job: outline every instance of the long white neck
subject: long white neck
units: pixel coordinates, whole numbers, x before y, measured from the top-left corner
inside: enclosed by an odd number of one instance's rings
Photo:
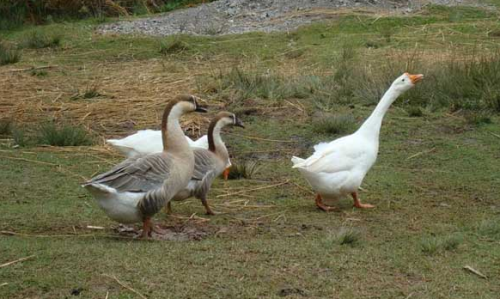
[[[189,148],[189,144],[186,139],[183,132],[179,122],[179,119],[184,113],[183,107],[179,104],[174,105],[168,114],[166,121],[166,130],[163,134],[164,151],[183,151]]]
[[[379,102],[375,109],[366,121],[362,125],[355,134],[361,134],[368,138],[374,138],[378,140],[383,119],[386,113],[391,105],[398,97],[401,93],[397,91],[391,87],[386,92]]]

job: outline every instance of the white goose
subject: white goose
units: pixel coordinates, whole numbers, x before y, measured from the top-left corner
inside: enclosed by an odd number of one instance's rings
[[[118,222],[126,224],[130,223],[143,222],[143,228],[142,237],[149,237],[153,228],[150,218],[163,207],[178,193],[183,190],[193,176],[194,168],[194,154],[185,138],[179,123],[179,119],[182,115],[193,111],[206,112],[205,108],[201,107],[194,96],[183,95],[172,101],[165,108],[162,121],[162,143],[164,148],[162,152],[129,158],[106,172],[91,179],[82,185],[97,199],[99,205],[110,218]]]
[[[129,158],[140,155],[163,152],[162,135],[161,130],[155,130],[147,129],[145,130],[140,130],[133,134],[121,139],[109,139],[105,141],[110,144],[119,151]],[[195,141],[185,135],[185,137],[191,147],[208,149],[208,139],[206,134]]]
[[[147,130],[140,130],[134,134],[121,139],[109,139],[105,141],[110,144],[119,151],[129,158],[131,158],[140,155],[163,152],[162,136],[161,138],[162,132],[158,130],[145,129]],[[193,149],[196,148],[209,149],[209,144],[207,135],[204,135],[195,141],[185,135],[185,137],[189,144]],[[232,165],[228,157],[225,171],[224,169],[223,175],[226,180],[228,180],[229,170]]]
[[[334,209],[323,204],[322,199],[327,198],[336,199],[351,193],[356,208],[371,208],[375,206],[360,202],[357,192],[365,176],[375,162],[378,154],[380,130],[383,118],[390,106],[401,94],[410,89],[418,82],[423,79],[423,75],[412,75],[405,73],[394,81],[382,98],[370,116],[355,133],[332,141],[328,143],[321,143],[314,146],[315,151],[313,155],[306,159],[292,157],[293,168],[297,168],[317,194],[316,199],[316,204],[321,210],[328,211]]]

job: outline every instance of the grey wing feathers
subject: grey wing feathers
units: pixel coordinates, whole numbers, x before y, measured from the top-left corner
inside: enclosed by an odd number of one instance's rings
[[[93,178],[87,183],[100,183],[116,189],[117,191],[144,192],[161,187],[163,183],[169,176],[172,163],[169,159],[165,159],[164,153],[152,154],[154,155],[138,156],[127,159],[107,172]]]
[[[202,198],[202,197],[207,195],[210,189],[214,179],[216,178],[217,174],[215,170],[210,170],[212,171],[207,172],[200,182],[198,184],[196,189],[195,190],[194,196],[197,198]]]
[[[204,149],[197,149],[192,152],[194,152],[195,160],[195,165],[193,174],[192,179],[201,181],[205,177],[208,172],[212,171],[217,172],[217,159],[212,152]],[[214,175],[217,176],[217,174]]]

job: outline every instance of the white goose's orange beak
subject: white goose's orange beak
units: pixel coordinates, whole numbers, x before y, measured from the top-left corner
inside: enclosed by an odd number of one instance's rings
[[[408,74],[409,77],[412,83],[415,84],[420,81],[424,78],[424,75],[422,74]]]

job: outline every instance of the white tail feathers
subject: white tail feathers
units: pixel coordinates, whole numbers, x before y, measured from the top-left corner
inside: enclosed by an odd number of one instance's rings
[[[88,184],[85,184],[81,186],[85,188],[93,195],[98,196],[115,195],[117,193],[116,189],[107,186],[102,184],[92,183]]]
[[[305,161],[304,159],[294,156],[293,156],[291,160],[294,165],[291,167],[294,168],[301,167],[301,163],[302,165]]]

